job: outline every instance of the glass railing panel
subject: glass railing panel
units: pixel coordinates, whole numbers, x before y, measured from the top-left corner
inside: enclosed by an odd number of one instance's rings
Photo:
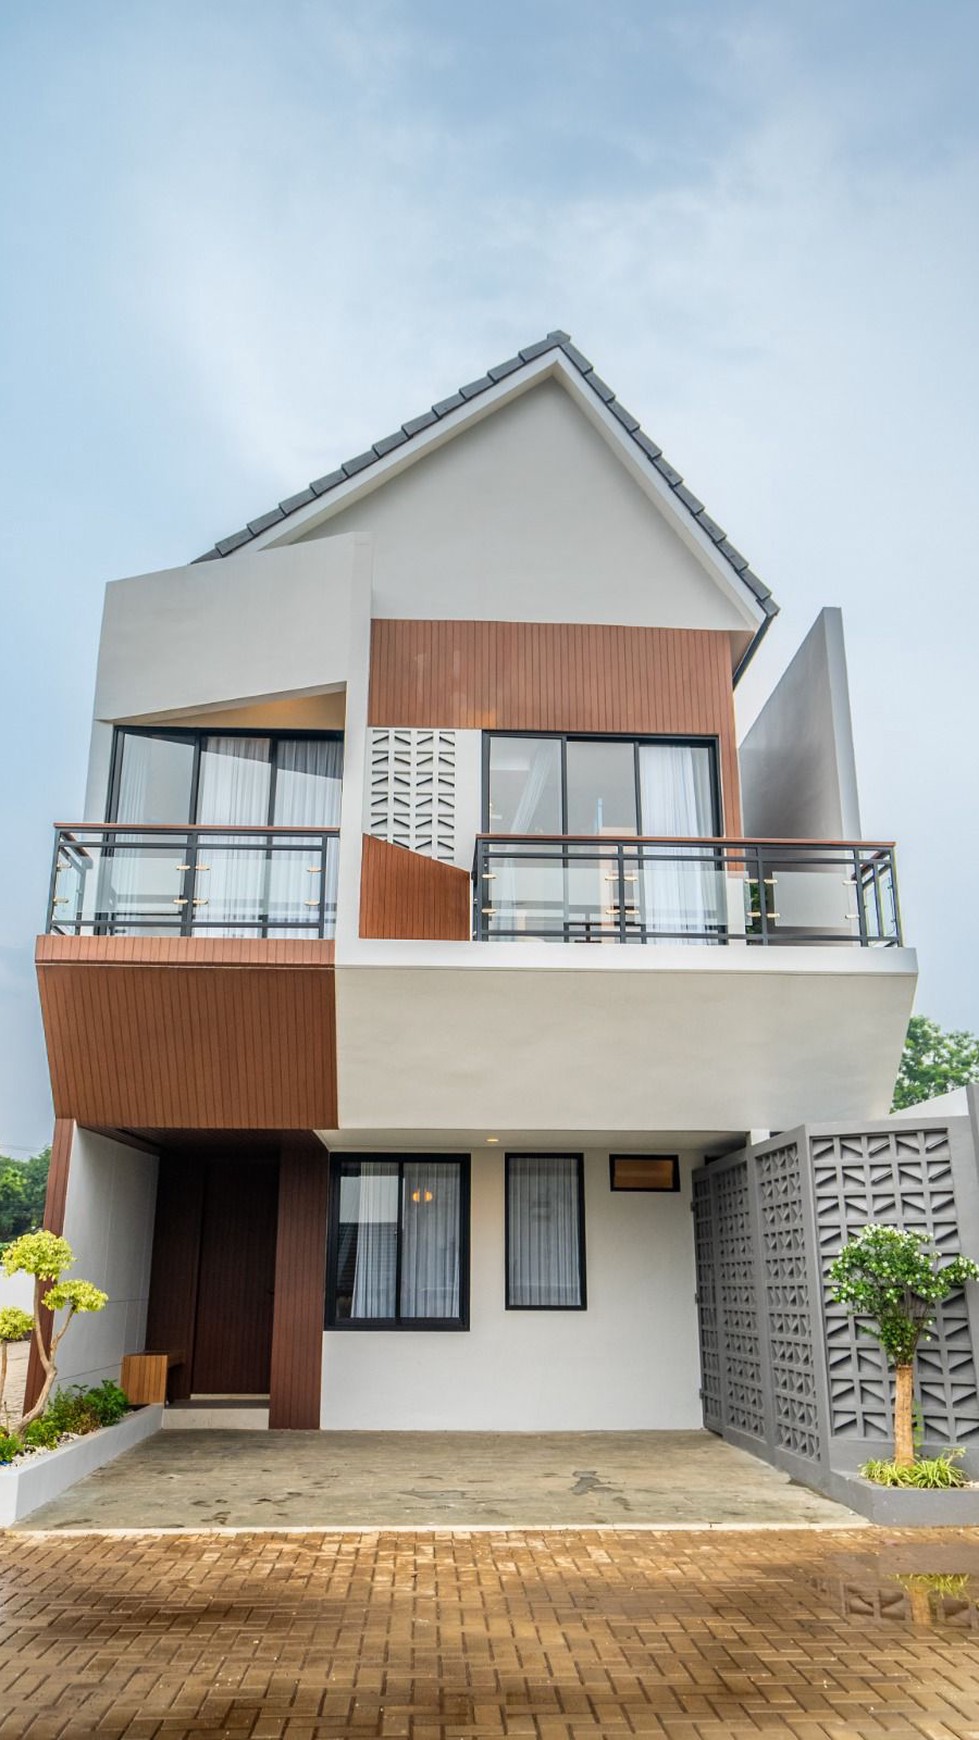
[[[485,939],[530,938],[584,942],[637,942],[645,944],[895,946],[901,942],[896,880],[891,847],[853,844],[751,841],[640,841],[626,838],[480,839],[476,849],[476,935]]]
[[[332,936],[335,931],[338,848],[337,830],[281,831],[104,828],[61,830],[57,840],[49,925],[57,933],[95,935]]]

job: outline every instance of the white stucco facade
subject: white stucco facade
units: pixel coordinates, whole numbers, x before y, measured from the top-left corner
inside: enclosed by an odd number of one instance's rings
[[[692,1164],[684,1157],[678,1194],[611,1192],[608,1150],[585,1154],[586,1311],[507,1310],[505,1306],[504,1150],[485,1148],[472,1153],[472,1233],[470,1330],[438,1333],[332,1330],[325,1334],[321,1425],[330,1429],[558,1431],[694,1428],[701,1425],[689,1181]]]
[[[68,1275],[91,1280],[109,1294],[109,1303],[98,1313],[77,1315],[68,1329],[58,1355],[59,1384],[96,1384],[107,1378],[118,1381],[123,1354],[140,1350],[144,1344],[156,1197],[157,1159],[153,1156],[85,1129],[74,1129],[64,1231],[76,1259]]]

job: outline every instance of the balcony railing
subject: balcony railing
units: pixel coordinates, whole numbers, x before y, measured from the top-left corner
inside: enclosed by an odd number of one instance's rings
[[[47,930],[60,935],[204,935],[228,937],[333,937],[335,930],[338,847],[337,828],[105,825],[57,827]]]
[[[548,837],[481,835],[477,839],[474,869],[474,937],[479,940],[546,940],[582,943],[793,945],[892,947],[902,944],[893,846],[875,843],[560,836]]]

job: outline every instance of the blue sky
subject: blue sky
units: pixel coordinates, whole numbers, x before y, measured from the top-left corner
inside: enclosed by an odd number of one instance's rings
[[[822,4],[534,0],[480,7],[438,0],[262,0],[38,2],[0,12],[0,584],[3,588],[4,852],[0,922],[0,1151],[25,1152],[47,1140],[51,1120],[31,965],[32,938],[43,918],[53,820],[79,819],[102,586],[109,578],[179,563],[551,326],[567,327],[775,590],[784,610],[743,690],[746,721],[824,602],[844,607],[866,835],[898,839],[907,934],[922,957],[920,1008],[946,1024],[979,1028],[979,930],[971,919],[971,866],[979,861],[979,613],[975,550],[979,152],[974,92],[979,6],[943,0],[928,8],[890,0]]]

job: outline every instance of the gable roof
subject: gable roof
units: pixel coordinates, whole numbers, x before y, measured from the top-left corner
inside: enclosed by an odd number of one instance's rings
[[[328,496],[449,416],[549,352],[559,352],[567,360],[669,488],[684,513],[694,520],[761,608],[764,619],[734,677],[739,676],[779,608],[769,589],[754,573],[747,560],[735,546],[652,440],[566,333],[558,329],[462,387],[349,460],[226,537],[194,560],[199,563],[228,557],[317,500]]]

